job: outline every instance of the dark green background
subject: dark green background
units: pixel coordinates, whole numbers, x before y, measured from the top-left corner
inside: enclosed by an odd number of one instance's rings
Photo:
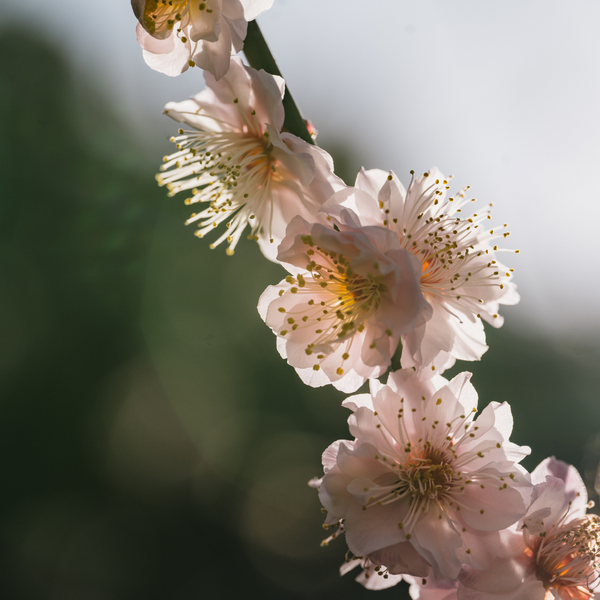
[[[0,451],[2,470],[0,504],[0,595],[1,599],[104,600],[170,600],[226,598],[375,598],[347,576],[340,580],[336,572],[345,552],[343,539],[321,550],[322,520],[316,493],[305,482],[320,472],[320,453],[331,441],[348,435],[341,394],[332,389],[307,389],[277,354],[273,335],[257,316],[256,300],[267,285],[280,281],[282,269],[264,260],[253,243],[243,242],[233,258],[197,239],[181,225],[190,210],[155,185],[154,174],[161,157],[149,161],[125,125],[117,121],[110,103],[73,76],[64,59],[53,47],[26,32],[0,32],[0,329]],[[518,306],[503,311],[509,324],[499,331],[487,329],[490,349],[481,363],[458,366],[472,371],[481,402],[510,401],[515,418],[513,441],[533,447],[528,469],[552,453],[586,471],[591,487],[600,454],[598,345],[579,339],[554,339],[527,329]],[[404,598],[406,591],[401,585],[376,596]],[[351,182],[354,174],[344,172],[344,155],[335,156],[341,175]]]

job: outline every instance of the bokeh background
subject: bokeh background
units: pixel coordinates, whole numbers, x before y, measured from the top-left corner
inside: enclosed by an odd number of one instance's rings
[[[237,598],[375,598],[348,577],[336,574],[345,552],[343,539],[323,550],[320,505],[307,480],[320,473],[320,453],[331,441],[348,436],[341,394],[332,389],[307,389],[276,353],[274,337],[255,312],[256,300],[266,286],[281,280],[282,269],[264,261],[254,245],[246,241],[231,259],[194,237],[182,224],[190,210],[155,186],[154,174],[177,126],[160,113],[165,102],[189,97],[204,86],[198,69],[173,80],[147,69],[134,38],[135,22],[128,1],[0,0],[0,414],[0,597],[9,600],[203,600]],[[258,21],[302,111],[319,129],[319,143],[334,155],[338,173],[351,184],[360,165],[395,170],[401,178],[435,164],[455,177],[456,187],[471,184],[476,198],[495,204],[496,221],[511,223],[511,245],[522,253],[510,256],[523,301],[503,311],[508,320],[503,330],[487,330],[490,349],[481,363],[459,365],[472,371],[482,403],[509,400],[515,417],[514,442],[532,446],[527,468],[551,454],[577,465],[592,491],[600,454],[599,295],[596,224],[600,215],[600,52],[596,44],[600,5],[592,0],[423,1],[279,0]],[[380,598],[407,598],[405,587],[377,593]]]

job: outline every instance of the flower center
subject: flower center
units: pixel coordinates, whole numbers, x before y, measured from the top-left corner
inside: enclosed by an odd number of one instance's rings
[[[180,23],[182,27],[186,25],[189,17],[189,0],[147,0],[143,15],[144,26],[152,36],[158,32],[169,31],[173,29],[176,23]]]
[[[411,537],[410,532],[422,514],[429,511],[432,504],[441,507],[456,491],[457,486],[463,486],[463,478],[461,472],[457,471],[454,458],[448,450],[435,448],[427,441],[421,448],[408,442],[403,449],[404,453],[408,458],[400,458],[396,464],[385,461],[393,468],[398,468],[397,473],[386,475],[379,482],[379,487],[376,493],[369,498],[366,508],[375,504],[388,504],[403,498],[409,499],[410,507],[403,522],[397,524],[399,528],[407,531],[407,540]]]
[[[557,590],[564,589],[568,590],[568,597],[579,600],[587,600],[593,597],[600,583],[597,570],[599,566],[600,550],[599,538],[600,534],[600,517],[593,515],[589,515],[565,526],[555,526],[542,537],[537,538],[533,550],[537,566],[537,575],[548,590],[553,589]]]
[[[422,451],[410,453],[408,461],[399,473],[401,485],[407,489],[413,497],[419,500],[428,499],[433,500],[437,499],[442,500],[451,488],[455,478],[455,474],[451,464],[451,460],[443,450],[426,448]]]
[[[325,304],[328,308],[322,310],[323,315],[334,313],[341,323],[337,322],[330,332],[333,338],[344,336],[346,331],[354,328],[357,322],[364,320],[367,315],[378,308],[380,301],[380,293],[387,289],[383,283],[384,275],[370,273],[366,278],[354,272],[351,264],[351,260],[339,253],[316,247],[307,251],[310,261],[306,268],[312,274],[312,281],[307,282],[307,291],[327,291],[329,296]],[[301,238],[306,245],[314,246],[311,236]],[[377,273],[379,266],[375,262],[373,270]]]
[[[426,408],[427,397],[422,396],[422,403],[407,410],[404,404],[404,398],[400,399],[397,430],[376,411],[372,414],[380,421],[376,426],[381,435],[381,442],[374,458],[391,470],[375,481],[377,488],[363,490],[370,493],[363,506],[365,510],[374,505],[390,504],[401,499],[408,503],[408,510],[397,528],[405,530],[407,539],[411,539],[411,531],[421,516],[431,510],[435,511],[439,517],[449,519],[453,526],[456,522],[452,516],[462,509],[473,510],[473,505],[464,501],[463,497],[471,486],[479,486],[483,489],[488,485],[499,486],[500,491],[509,487],[506,478],[514,480],[514,473],[496,474],[469,470],[468,464],[484,457],[486,453],[501,446],[498,442],[490,441],[489,445],[479,445],[476,450],[461,450],[461,445],[472,440],[479,428],[474,421],[475,407],[467,414],[462,414],[445,423],[438,420]],[[443,398],[428,398],[438,406],[442,404]],[[481,505],[479,512],[484,515],[485,508]],[[415,436],[419,437],[416,443],[410,440]]]
[[[310,275],[287,276],[286,281],[293,286],[286,290],[281,290],[280,295],[292,294],[298,297],[292,308],[279,308],[280,312],[286,313],[286,321],[277,334],[305,344],[305,352],[308,356],[316,354],[317,362],[313,366],[313,370],[319,370],[321,361],[339,348],[339,343],[345,344],[341,354],[341,362],[336,373],[341,376],[344,372],[343,364],[350,356],[353,339],[356,332],[362,332],[365,327],[364,322],[379,308],[381,297],[388,289],[384,282],[385,275],[380,273],[378,263],[374,262],[371,271],[364,275],[355,272],[352,266],[352,260],[340,253],[316,246],[310,235],[305,235],[300,238],[307,247],[306,253],[308,261],[306,268]],[[386,334],[391,337],[392,332],[387,329]]]
[[[469,264],[474,259],[482,255],[482,251],[474,251],[475,236],[473,234],[478,225],[473,225],[474,220],[459,219],[448,215],[441,215],[436,218],[431,217],[422,222],[420,234],[416,241],[413,236],[407,236],[400,240],[402,244],[422,261],[421,285],[424,292],[453,296],[452,292],[482,270],[480,264],[475,273],[469,271]],[[487,217],[490,211],[486,211],[480,216]],[[487,268],[492,267],[495,262],[487,264]],[[494,279],[499,280],[498,273],[495,273]],[[482,220],[478,215],[474,215],[478,221]]]
[[[476,200],[466,198],[467,187],[454,197],[444,198],[445,190],[449,189],[448,180],[436,180],[420,188],[415,185],[414,172],[407,191],[405,204],[399,223],[399,218],[390,219],[390,208],[385,209],[384,202],[384,226],[394,229],[398,234],[401,245],[420,259],[422,264],[421,289],[426,297],[442,298],[477,314],[481,313],[483,301],[480,290],[490,286],[504,289],[505,285],[512,277],[513,269],[506,269],[499,264],[491,252],[498,251],[497,246],[486,248],[485,244],[495,239],[508,237],[507,225],[486,230],[487,221],[491,219],[491,206],[469,216],[463,216],[464,207]],[[430,174],[426,173],[422,176],[427,179]],[[492,314],[491,318],[497,318],[498,314]]]
[[[319,302],[309,300],[305,313],[307,326],[317,326],[315,342],[309,346],[330,342],[344,337],[355,330],[367,317],[379,307],[381,293],[388,289],[383,282],[384,276],[378,272],[380,266],[374,262],[373,270],[365,277],[354,272],[350,259],[339,253],[318,247],[313,242],[311,236],[302,236],[302,242],[310,247],[307,251],[309,262],[307,267],[312,279],[302,281],[301,292],[319,297]]]
[[[170,197],[183,190],[192,189],[192,197],[185,199],[185,205],[200,202],[209,203],[208,207],[198,213],[193,213],[186,223],[198,222],[198,229],[194,234],[201,238],[225,221],[227,229],[210,247],[215,247],[226,239],[230,243],[227,252],[231,256],[247,224],[251,227],[249,238],[258,240],[258,235],[262,230],[270,237],[271,222],[273,215],[271,184],[287,176],[287,172],[271,155],[272,145],[265,136],[257,137],[255,130],[242,133],[227,131],[223,132],[185,131],[180,129],[178,137],[172,139],[177,145],[179,151],[167,157],[160,170],[166,173],[157,175],[158,185],[167,185]]]

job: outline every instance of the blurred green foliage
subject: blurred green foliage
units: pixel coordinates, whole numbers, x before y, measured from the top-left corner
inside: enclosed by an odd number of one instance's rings
[[[182,224],[188,210],[179,199],[168,200],[154,182],[155,165],[146,163],[127,126],[116,121],[106,99],[85,91],[85,82],[76,81],[59,51],[25,31],[0,33],[0,249],[0,326],[3,342],[0,352],[0,439],[3,491],[0,497],[0,595],[3,599],[120,600],[260,597],[265,598],[357,598],[373,596],[347,576],[340,579],[336,573],[345,551],[343,539],[321,550],[320,504],[305,481],[321,472],[319,455],[331,441],[348,436],[341,394],[332,389],[308,389],[276,353],[274,337],[256,314],[256,300],[265,287],[283,277],[281,268],[263,260],[256,246],[246,241],[232,259],[195,238]],[[519,309],[508,310],[508,328],[488,332],[490,349],[481,363],[454,368],[473,370],[482,403],[509,400],[515,417],[514,441],[533,447],[529,469],[550,453],[583,468],[584,446],[589,441],[590,474],[594,477],[600,404],[596,401],[598,345],[554,340],[509,328]],[[403,586],[377,594],[379,598],[407,597]]]

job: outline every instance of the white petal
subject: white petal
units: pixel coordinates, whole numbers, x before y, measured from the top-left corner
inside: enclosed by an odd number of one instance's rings
[[[250,21],[255,19],[261,14],[270,8],[273,4],[273,0],[240,0],[244,10],[244,17],[246,21]]]
[[[221,31],[217,41],[212,42],[204,40],[198,42],[199,51],[194,54],[193,59],[198,67],[212,74],[218,82],[230,69],[230,64],[232,45],[230,30],[227,21],[223,20],[221,26]]]
[[[163,40],[159,40],[149,35],[138,22],[137,29],[137,35],[138,41],[143,49],[143,56],[146,63],[154,70],[170,76],[177,76],[189,68],[188,62],[190,58],[191,48],[189,41],[183,44],[180,39],[173,35]]]
[[[196,42],[200,40],[205,40],[210,42],[214,42],[218,40],[221,30],[222,25],[221,16],[221,0],[211,2],[211,13],[205,10],[200,11],[197,2],[190,2],[190,13],[191,25],[189,29],[189,36],[192,41]]]
[[[369,409],[373,410],[373,403],[372,399],[371,394],[357,394],[349,397],[342,402],[342,406],[351,410],[354,412],[360,407],[365,407]]]

